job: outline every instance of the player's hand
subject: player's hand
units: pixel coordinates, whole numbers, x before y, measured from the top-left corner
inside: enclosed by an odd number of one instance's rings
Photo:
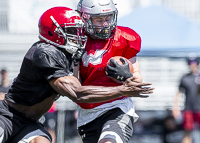
[[[72,56],[73,62],[74,60],[74,65],[76,66],[80,64],[81,62],[82,55],[84,54],[85,50],[83,49],[78,49]]]
[[[110,77],[117,79],[119,81],[124,81],[128,78],[132,77],[134,75],[130,72],[129,67],[129,65],[127,61],[125,59],[121,58],[120,57],[120,61],[124,64],[123,65],[119,65],[115,60],[111,59],[110,58],[110,62],[115,66],[109,66],[111,65],[107,64],[106,71],[107,76]]]
[[[123,84],[125,91],[125,96],[132,97],[138,97],[145,98],[149,97],[148,93],[149,94],[153,93],[153,90],[156,88],[150,87],[146,87],[152,85],[152,83],[141,83],[133,82],[133,81],[135,77],[131,76],[133,77],[128,78]]]

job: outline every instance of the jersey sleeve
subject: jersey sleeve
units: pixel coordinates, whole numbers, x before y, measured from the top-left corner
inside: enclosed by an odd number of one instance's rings
[[[126,45],[126,47],[123,52],[123,56],[127,58],[128,59],[129,59],[137,55],[138,52],[140,52],[141,46],[141,37],[133,30],[127,27],[123,27],[121,29],[122,31],[122,35],[125,41],[124,42]]]
[[[54,50],[41,50],[43,51],[38,51],[34,56],[33,61],[34,65],[38,68],[41,73],[45,78],[46,80],[50,80],[52,78],[57,78],[69,75],[70,73],[69,67],[69,63],[66,57],[60,52],[62,51]]]

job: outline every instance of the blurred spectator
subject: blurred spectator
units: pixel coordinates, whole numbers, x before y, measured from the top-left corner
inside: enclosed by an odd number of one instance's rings
[[[179,86],[179,89],[175,97],[174,104],[172,112],[173,116],[176,118],[180,117],[181,113],[180,109],[179,108],[179,104],[180,94],[183,93],[185,94],[185,105],[183,113],[183,127],[185,131],[185,136],[183,139],[182,143],[192,143],[191,132],[194,128],[194,122],[198,122],[196,123],[200,124],[200,94],[199,90],[200,84],[200,75],[198,67],[199,67],[199,62],[197,58],[195,57],[191,57],[187,59],[187,60],[190,70],[191,71],[187,74],[186,74],[181,78]]]
[[[1,77],[0,92],[0,100],[3,100],[5,96],[5,92],[6,94],[7,92],[10,87],[10,83],[8,77],[8,72],[4,67],[1,71]]]
[[[163,126],[163,143],[181,143],[182,139],[183,139],[184,135],[183,129],[181,124],[178,124],[173,116],[170,115],[168,116],[164,119]]]

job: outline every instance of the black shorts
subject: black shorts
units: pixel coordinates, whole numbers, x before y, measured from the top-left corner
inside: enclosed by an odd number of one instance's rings
[[[38,136],[43,136],[50,140],[51,142],[51,136],[46,130],[43,126],[43,125],[38,122],[34,121],[31,120],[27,118],[21,113],[12,108],[13,107],[8,106],[6,102],[1,100],[0,101],[0,129],[1,127],[4,131],[4,137],[2,142],[7,143],[16,143],[20,141],[29,142],[30,138]]]
[[[99,117],[93,121],[89,123],[78,128],[79,133],[81,136],[84,143],[97,143],[98,141],[99,140],[103,138],[111,138],[115,139],[118,143],[128,143],[129,140],[133,133],[133,124],[134,120],[133,117],[130,116],[126,114],[118,108],[117,108],[109,111]]]

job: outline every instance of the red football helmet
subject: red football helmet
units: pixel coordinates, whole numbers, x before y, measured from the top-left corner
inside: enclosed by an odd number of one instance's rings
[[[81,56],[84,50],[87,39],[87,37],[86,36],[82,34],[82,31],[83,23],[78,13],[75,11],[69,8],[65,7],[54,7],[44,12],[40,18],[39,23],[39,38],[44,41],[53,45],[60,48],[64,48],[70,53],[77,56],[77,54]]]

